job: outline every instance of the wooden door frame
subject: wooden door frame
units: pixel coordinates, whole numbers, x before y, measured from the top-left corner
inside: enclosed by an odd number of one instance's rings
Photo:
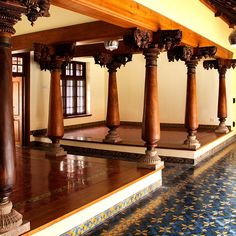
[[[11,76],[21,76],[22,78],[22,146],[29,146],[30,144],[30,52],[26,52],[28,53],[23,53],[13,54],[11,55],[17,56],[21,56],[23,59],[23,74],[19,75],[20,74],[14,74]]]

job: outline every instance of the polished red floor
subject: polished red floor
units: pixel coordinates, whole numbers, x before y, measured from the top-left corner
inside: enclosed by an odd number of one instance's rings
[[[23,214],[25,220],[29,220],[31,224],[31,229],[34,229],[64,215],[69,212],[76,209],[113,191],[120,187],[133,181],[150,172],[150,170],[136,168],[136,163],[80,156],[68,155],[64,158],[53,158],[49,159],[45,157],[45,152],[43,151],[17,148],[17,157],[16,168],[17,176],[14,190],[10,197],[16,210]]]
[[[65,135],[64,135],[63,139],[84,141],[91,142],[102,142],[109,129],[102,125],[98,125],[100,126],[95,126],[65,131]],[[158,147],[163,148],[170,148],[183,149],[183,143],[187,136],[186,129],[182,128],[162,127],[161,130],[161,138],[158,143]],[[120,144],[127,145],[144,146],[144,142],[141,138],[141,127],[132,125],[123,125],[118,128],[118,132],[122,140]],[[222,134],[215,134],[214,130],[210,130],[203,128],[205,129],[198,129],[197,137],[200,142],[202,146],[213,141],[218,138],[222,136]]]

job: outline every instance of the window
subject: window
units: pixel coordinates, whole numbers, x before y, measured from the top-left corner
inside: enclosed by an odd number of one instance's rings
[[[12,73],[15,75],[22,75],[23,73],[23,57],[21,56],[17,56],[13,55],[12,58]]]
[[[64,117],[76,116],[86,114],[86,63],[74,61],[72,61],[62,70],[61,83],[61,87],[63,103],[63,111]]]

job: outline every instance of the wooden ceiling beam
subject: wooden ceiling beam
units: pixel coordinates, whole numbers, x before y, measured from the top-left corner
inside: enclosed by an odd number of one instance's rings
[[[33,43],[53,44],[62,43],[73,42],[94,43],[110,39],[117,39],[122,38],[125,33],[129,30],[121,27],[104,22],[100,21],[93,22],[64,27],[32,33],[16,36],[12,37],[12,44],[13,46],[12,51],[22,50],[26,50],[28,51],[33,49]]]
[[[72,11],[92,17],[126,28],[140,27],[154,31],[161,30],[171,30],[178,29],[182,31],[183,33],[182,43],[193,47],[216,46],[218,50],[217,49],[216,57],[219,57],[228,59],[232,58],[233,54],[232,52],[208,39],[193,31],[148,8],[141,5],[132,0],[123,0],[122,2],[115,0],[66,0],[52,0],[52,4]]]
[[[103,43],[97,43],[99,44],[94,44],[82,45],[76,46],[74,57],[81,57],[94,56],[99,53],[111,53],[110,51],[106,50]],[[126,54],[131,53],[133,54],[142,53],[142,50],[133,51],[132,49],[124,44],[123,41],[119,41],[119,45],[118,49],[113,51],[112,54]]]

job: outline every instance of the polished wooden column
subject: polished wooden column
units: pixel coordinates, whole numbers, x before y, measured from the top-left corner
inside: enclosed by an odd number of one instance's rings
[[[180,60],[185,61],[187,68],[187,86],[186,97],[185,120],[185,127],[188,133],[187,138],[184,142],[184,146],[190,149],[195,150],[200,147],[200,143],[196,137],[198,126],[197,96],[196,75],[196,67],[198,63],[203,57],[205,58],[214,56],[216,52],[216,47],[201,47],[195,48],[184,46],[178,46],[168,51],[168,57],[169,61]]]
[[[191,61],[186,61],[187,71],[187,86],[186,97],[185,118],[185,127],[187,130],[188,134],[187,138],[184,142],[187,146],[195,149],[199,147],[200,147],[200,143],[196,137],[196,135],[198,127],[198,121],[197,100],[197,96],[196,75],[196,67],[198,63],[198,60],[189,60]]]
[[[138,163],[138,167],[155,169],[159,167],[162,163],[160,157],[158,156],[156,148],[158,140],[160,139],[160,124],[159,111],[158,94],[157,71],[157,58],[160,52],[159,48],[149,48],[144,50],[144,54],[146,61],[145,87],[144,90],[144,105],[143,109],[142,130],[142,138],[146,144],[146,153],[145,157]]]
[[[95,58],[95,62],[96,64],[100,64],[100,66],[106,66],[108,69],[109,76],[108,91],[107,112],[106,119],[106,125],[109,129],[108,133],[103,141],[107,143],[117,143],[122,141],[117,131],[117,129],[120,125],[119,106],[118,97],[117,82],[116,78],[117,68],[120,68],[121,65],[124,65],[132,59],[132,55],[130,54],[115,55],[103,53],[96,55]]]
[[[213,68],[218,70],[219,76],[219,84],[218,103],[218,110],[217,115],[220,121],[219,125],[215,130],[216,133],[227,133],[230,131],[229,130],[225,123],[226,122],[227,114],[227,101],[226,82],[226,73],[227,69],[234,68],[236,67],[236,60],[234,59],[218,59],[216,60],[212,60],[204,61],[203,65],[205,69],[211,69]]]
[[[61,146],[60,148],[60,140],[64,134],[64,122],[62,104],[62,100],[60,84],[61,72],[62,65],[69,61],[72,56],[74,48],[74,44],[66,44],[54,46],[49,46],[41,44],[34,44],[35,59],[40,65],[41,70],[49,70],[51,74],[49,102],[48,128],[47,133],[48,138],[52,141],[52,144],[46,153],[47,156],[56,157],[61,157],[67,154]]]
[[[124,36],[124,41],[126,45],[130,45],[132,50],[142,49],[145,57],[146,62],[146,66],[144,96],[143,118],[142,121],[142,138],[145,142],[146,147],[146,151],[144,157],[140,159],[138,163],[138,167],[141,168],[157,169],[163,167],[163,163],[157,153],[156,149],[158,141],[160,138],[160,126],[158,94],[157,69],[157,59],[160,52],[168,50],[180,43],[182,36],[181,31],[177,30],[160,30],[156,32],[152,32],[147,30],[135,29],[128,34]]]
[[[55,64],[58,65],[54,68],[51,68],[50,92],[49,97],[49,104],[48,125],[47,134],[48,138],[52,141],[52,145],[51,147],[46,153],[47,156],[53,156],[51,157],[58,156],[66,156],[67,152],[61,147],[60,146],[60,140],[64,135],[64,121],[62,103],[61,89],[60,84],[61,72],[62,60],[57,60]]]
[[[40,7],[36,1],[30,6],[28,6],[29,3],[25,1],[0,1],[0,94],[1,92],[0,106],[0,168],[0,235],[18,235],[30,230],[29,222],[24,224],[22,218],[23,216],[13,209],[12,203],[9,199],[11,193],[12,193],[15,180],[15,148],[13,114],[12,74],[11,37],[15,32],[14,28],[13,28],[17,21],[21,19],[21,13],[30,14],[34,19],[30,18],[28,19],[32,22],[37,19],[38,14],[38,10],[32,11],[32,5],[36,5],[41,11],[41,7],[45,7],[43,0]],[[48,8],[43,9],[47,12]],[[43,12],[40,16],[44,16]]]

